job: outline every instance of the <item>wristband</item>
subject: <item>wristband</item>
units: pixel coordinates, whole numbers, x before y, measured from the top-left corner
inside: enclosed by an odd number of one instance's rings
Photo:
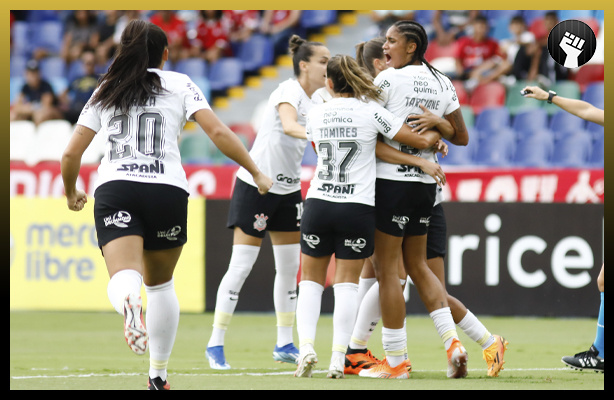
[[[550,90],[549,93],[548,98],[547,100],[548,104],[552,104],[552,99],[557,95],[555,91]]]

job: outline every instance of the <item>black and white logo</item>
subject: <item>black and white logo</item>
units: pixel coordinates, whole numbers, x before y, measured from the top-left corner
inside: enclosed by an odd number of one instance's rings
[[[123,228],[128,227],[127,223],[128,224],[131,220],[131,216],[128,212],[124,211],[119,211],[111,216],[104,217],[105,226],[108,226],[112,224],[118,227]]]
[[[594,55],[596,48],[596,38],[594,33],[590,27],[584,22],[577,20],[566,20],[558,23],[551,31],[548,38],[548,49],[551,56],[557,63],[567,68],[577,68],[587,63]]]
[[[160,238],[165,238],[168,240],[172,241],[176,241],[178,236],[181,231],[181,227],[177,225],[167,230],[159,231],[157,233],[157,237]]]
[[[358,253],[360,253],[362,250],[366,245],[366,240],[363,238],[360,238],[356,239],[345,239],[344,244],[344,246],[349,247],[354,251]]]
[[[316,235],[312,234],[306,235],[308,234],[303,234],[302,237],[303,239],[307,244],[310,248],[315,249],[315,245],[316,247],[320,242],[320,238]]]

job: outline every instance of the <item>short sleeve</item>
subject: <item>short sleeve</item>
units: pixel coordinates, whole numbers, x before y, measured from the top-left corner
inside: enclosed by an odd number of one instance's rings
[[[283,103],[288,103],[298,110],[299,108],[300,100],[302,96],[302,90],[303,89],[299,90],[300,84],[296,83],[296,85],[291,85],[285,84],[281,89],[279,95],[276,100],[275,108],[276,107]]]
[[[383,107],[375,103],[371,103],[372,105],[369,111],[369,118],[371,121],[374,128],[388,138],[391,139],[399,132],[404,123],[404,119],[396,116],[391,112]]]
[[[460,108],[460,103],[454,86],[452,82],[447,82],[448,86],[449,84],[450,90],[446,91],[448,95],[448,105],[444,111],[444,116],[450,114],[456,110]]]
[[[374,80],[374,84],[379,88],[380,99],[378,101],[379,105],[385,106],[388,102],[389,96],[390,96],[389,92],[392,86],[390,82],[389,74],[384,70],[377,75]]]
[[[202,91],[190,78],[186,76],[186,80],[184,84],[183,90],[184,108],[185,106],[186,118],[187,120],[194,121],[193,116],[196,111],[203,109],[212,109]]]
[[[91,105],[91,96],[90,99],[86,104],[82,110],[78,119],[77,124],[81,125],[93,130],[93,131],[97,132],[102,128],[101,117],[99,107],[93,106]]]

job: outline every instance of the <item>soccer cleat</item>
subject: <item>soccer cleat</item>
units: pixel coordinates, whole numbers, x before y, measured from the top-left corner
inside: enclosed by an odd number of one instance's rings
[[[294,345],[293,343],[290,343],[279,348],[276,344],[273,354],[273,358],[276,362],[298,364],[299,351]]]
[[[337,379],[343,379],[344,377],[344,358],[336,358],[333,360],[331,360],[328,373],[327,376],[328,378]]]
[[[508,341],[504,338],[498,335],[493,335],[496,341],[490,346],[487,349],[483,350],[483,358],[487,364],[487,375],[493,377],[497,377],[500,371],[504,369],[503,364],[505,363],[504,358],[504,354],[507,349]]]
[[[143,355],[147,351],[148,345],[148,336],[143,319],[142,310],[142,298],[137,294],[129,294],[124,300],[124,333],[126,342],[133,352],[138,355]]]
[[[224,353],[224,346],[214,346],[212,347],[207,347],[205,355],[209,362],[211,368],[218,370],[227,370],[232,368],[226,361]]]
[[[571,368],[582,371],[583,370],[592,370],[592,371],[604,373],[604,358],[598,357],[599,351],[592,344],[588,351],[575,354],[574,356],[568,356],[562,357],[562,362]]]
[[[369,349],[362,350],[358,350],[348,349],[348,353],[346,353],[345,360],[345,364],[344,373],[349,374],[358,375],[362,369],[368,369],[382,362],[374,356],[372,354]]]
[[[298,366],[296,371],[294,374],[295,377],[312,377],[312,372],[315,367],[315,365],[318,361],[317,356],[314,352],[308,352],[303,356],[299,358],[298,362]]]
[[[157,378],[149,378],[148,383],[148,390],[170,390],[170,385],[166,380],[164,381],[159,377],[155,377]]]
[[[409,379],[409,373],[411,370],[411,365],[407,359],[395,367],[394,368],[389,365],[387,360],[384,358],[381,362],[374,366],[368,369],[363,369],[359,371],[358,375],[362,377],[376,378],[385,379]]]
[[[458,339],[454,339],[450,347],[447,351],[448,362],[448,366],[447,377],[456,379],[459,378],[463,378],[467,376],[467,367],[468,355],[465,349],[461,343]]]

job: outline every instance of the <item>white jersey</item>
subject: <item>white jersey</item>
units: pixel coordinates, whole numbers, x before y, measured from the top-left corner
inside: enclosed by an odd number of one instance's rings
[[[306,127],[308,140],[313,141],[318,155],[317,166],[306,197],[336,202],[359,203],[375,206],[375,181],[376,177],[375,164],[375,150],[378,133],[389,139],[395,136],[403,126],[405,119],[397,117],[374,101],[365,102],[354,98],[335,98],[323,104],[315,106],[309,114]]]
[[[181,163],[181,158],[178,146],[178,138],[185,123],[197,110],[211,108],[202,92],[187,75],[151,68],[149,70],[160,75],[162,87],[167,90],[151,99],[147,105],[132,108],[127,114],[122,114],[114,109],[101,110],[99,105],[92,106],[88,103],[82,111],[77,123],[93,130],[99,135],[105,135],[107,148],[98,170],[97,187],[106,182],[116,180],[125,180],[138,182],[166,184],[176,186],[188,191],[186,175]]]
[[[442,75],[435,77],[425,64],[420,65],[411,65],[398,69],[389,68],[379,73],[373,82],[380,88],[384,99],[382,105],[398,117],[405,118],[413,114],[422,114],[421,104],[435,115],[442,117],[451,113],[460,107],[455,89],[450,79]],[[390,164],[378,159],[377,166],[377,178],[400,181],[414,181],[426,183],[436,183],[433,178],[416,167],[405,165]],[[385,138],[386,143],[398,150],[421,157],[433,162],[437,162],[437,158],[432,149],[420,150]]]
[[[251,157],[263,173],[271,178],[274,183],[269,192],[276,194],[289,194],[300,190],[301,165],[307,141],[289,136],[284,133],[278,110],[280,104],[287,103],[293,106],[297,111],[297,121],[300,125],[305,126],[307,114],[316,102],[322,103],[321,96],[309,98],[297,80],[291,78],[281,83],[271,94],[263,116],[262,123],[250,152]],[[236,177],[253,186],[257,186],[249,172],[243,168],[239,168]]]

